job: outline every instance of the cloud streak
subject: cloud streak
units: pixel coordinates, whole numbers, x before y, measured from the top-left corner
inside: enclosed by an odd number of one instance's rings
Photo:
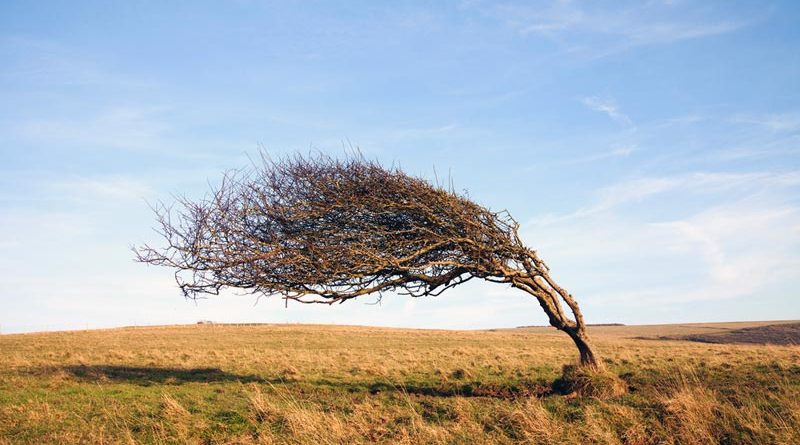
[[[660,194],[671,192],[681,192],[691,194],[712,194],[737,190],[752,194],[771,189],[781,189],[794,188],[800,186],[800,172],[762,172],[740,173],[714,172],[696,172],[682,175],[644,177],[622,182],[606,187],[599,191],[597,201],[594,205],[583,208],[570,215],[570,217],[583,217],[631,204],[637,203]]]
[[[626,115],[619,110],[619,108],[613,99],[605,99],[595,96],[588,96],[580,99],[585,106],[591,110],[605,114],[613,120],[628,126],[633,126],[632,120]]]
[[[101,59],[95,54],[51,40],[24,36],[12,36],[10,37],[0,37],[0,53],[4,58],[5,69],[0,74],[0,78],[16,82],[20,81],[46,87],[70,87],[103,86],[124,89],[153,88],[153,81],[136,78],[126,74],[107,69]]]
[[[68,119],[63,118],[51,119],[38,119],[19,122],[14,128],[14,132],[24,140],[61,146],[77,146],[93,148],[148,150],[163,146],[163,139],[171,127],[156,117],[167,110],[162,107],[115,107],[89,117]]]
[[[523,236],[533,241],[554,269],[571,271],[566,284],[577,283],[576,294],[584,294],[589,305],[645,307],[649,310],[671,307],[681,307],[702,301],[762,298],[774,288],[791,289],[800,265],[800,207],[794,197],[800,188],[800,171],[739,173],[702,172],[679,175],[646,177],[618,183],[600,190],[596,195],[595,202],[569,215],[534,220],[524,226]],[[684,211],[661,215],[653,209],[665,201],[686,203]],[[593,283],[590,289],[584,283]]]
[[[779,113],[756,115],[743,115],[737,116],[733,119],[733,123],[756,125],[767,129],[775,133],[792,133],[800,131],[800,113],[786,112],[788,113]]]
[[[70,180],[57,182],[50,185],[51,192],[73,199],[92,202],[99,200],[140,200],[154,194],[154,190],[136,178],[118,177],[83,177]]]
[[[480,3],[472,5],[487,15],[498,18],[521,35],[527,37],[540,37],[552,41],[569,53],[585,56],[591,59],[604,57],[638,47],[670,44],[734,32],[751,25],[764,15],[763,10],[747,15],[730,15],[730,8],[714,8],[714,6],[655,1],[626,3],[614,2],[612,8],[602,8],[590,2],[555,0],[538,3],[534,5],[511,3]]]

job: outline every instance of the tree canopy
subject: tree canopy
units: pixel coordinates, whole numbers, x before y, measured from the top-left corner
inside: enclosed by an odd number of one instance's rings
[[[218,293],[225,287],[244,289],[259,295],[279,295],[286,299],[306,303],[338,303],[364,295],[394,290],[413,296],[435,295],[474,278],[509,284],[535,296],[554,327],[569,333],[581,351],[582,364],[597,364],[586,337],[582,315],[575,300],[549,276],[549,269],[535,251],[525,246],[518,234],[519,224],[505,211],[494,212],[449,189],[409,175],[397,167],[386,168],[359,155],[341,159],[320,155],[304,157],[299,155],[274,161],[265,156],[250,169],[228,173],[206,198],[199,200],[179,198],[176,206],[158,206],[156,212],[167,248],[155,248],[145,245],[136,250],[138,261],[175,268],[175,279],[186,297]],[[564,301],[574,316],[567,316],[560,301]]]

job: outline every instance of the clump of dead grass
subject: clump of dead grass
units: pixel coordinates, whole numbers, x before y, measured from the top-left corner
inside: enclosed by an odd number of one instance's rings
[[[667,428],[674,436],[677,442],[688,445],[697,445],[714,443],[717,436],[715,425],[715,420],[718,401],[712,392],[701,386],[694,386],[684,385],[673,393],[661,399],[660,402],[664,413],[663,422]]]
[[[608,371],[573,365],[564,365],[562,375],[554,384],[557,390],[564,394],[570,394],[575,396],[596,398],[602,400],[620,396],[628,391],[626,383],[617,376]]]

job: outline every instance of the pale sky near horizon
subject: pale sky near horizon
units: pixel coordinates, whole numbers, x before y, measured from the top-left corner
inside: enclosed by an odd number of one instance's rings
[[[522,225],[522,236],[550,265],[555,278],[577,297],[589,322],[659,323],[800,318],[800,4],[792,1],[561,1],[343,2],[242,0],[214,2],[3,1],[0,10],[0,333],[197,322],[326,323],[464,329],[546,324],[546,318],[532,297],[499,285],[473,282],[433,298],[386,297],[378,307],[369,297],[333,307],[290,304],[229,293],[193,303],[180,296],[170,270],[133,263],[130,245],[158,241],[148,202],[167,200],[175,193],[200,197],[224,170],[244,166],[260,145],[274,155],[317,150],[342,156],[347,145],[358,146],[365,156],[428,179],[450,175],[457,189],[492,209],[507,209]]]

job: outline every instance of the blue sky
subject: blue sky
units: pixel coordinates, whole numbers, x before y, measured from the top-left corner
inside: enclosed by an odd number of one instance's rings
[[[351,143],[369,157],[426,178],[450,174],[457,188],[491,209],[507,209],[521,222],[523,238],[549,262],[555,277],[579,299],[590,322],[654,323],[800,318],[800,13],[793,1],[729,1],[342,2],[242,1],[222,2],[2,1],[0,16],[0,332],[10,332],[146,324],[191,323],[198,321],[307,322],[417,327],[478,328],[546,324],[546,319],[532,298],[499,285],[472,282],[435,298],[386,297],[380,306],[353,302],[332,308],[291,305],[231,293],[194,303],[181,297],[168,270],[133,263],[130,245],[157,241],[147,201],[168,200],[174,192],[199,198],[224,170],[244,166],[260,146],[275,155],[313,149],[340,155]]]

